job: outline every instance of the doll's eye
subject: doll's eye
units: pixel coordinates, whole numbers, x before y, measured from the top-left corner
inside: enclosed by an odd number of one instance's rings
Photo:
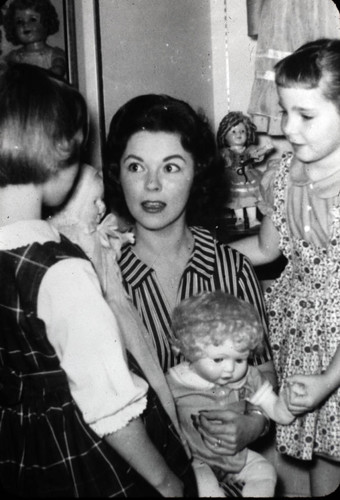
[[[214,358],[214,362],[217,364],[223,362],[224,358]]]

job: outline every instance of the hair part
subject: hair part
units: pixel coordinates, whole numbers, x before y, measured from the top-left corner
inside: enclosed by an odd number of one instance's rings
[[[19,45],[22,43],[17,39],[15,17],[17,10],[21,10],[32,9],[41,15],[41,23],[45,28],[47,37],[58,32],[59,28],[59,19],[54,5],[48,0],[13,0],[10,4],[4,17],[3,22],[6,38],[10,42],[14,45]]]
[[[237,350],[250,350],[252,354],[263,351],[263,327],[260,319],[254,307],[249,303],[239,299],[232,295],[221,291],[205,292],[198,295],[190,297],[181,302],[173,311],[172,328],[174,335],[173,345],[184,355],[186,359],[192,362],[204,356],[205,348],[210,345],[218,346],[228,339],[232,340]]]
[[[221,121],[217,133],[217,144],[219,149],[224,148],[229,146],[227,139],[227,135],[230,130],[234,127],[243,122],[246,132],[246,144],[247,148],[250,145],[255,144],[257,139],[256,134],[257,126],[251,121],[250,117],[246,115],[239,111],[234,111],[228,113]]]
[[[325,98],[335,104],[340,112],[340,39],[332,39],[322,38],[305,44],[300,47],[294,52],[280,61],[274,66],[275,74],[275,81],[278,86],[285,88],[293,88],[298,87],[308,89],[320,88]]]
[[[87,107],[84,99],[77,90],[44,69],[32,65],[22,64],[11,64],[0,74],[0,186],[5,186],[11,184],[43,183],[55,174],[59,169],[68,167],[79,161],[84,143],[86,139],[88,126]]]
[[[162,94],[148,94],[135,97],[122,106],[112,118],[106,144],[104,167],[103,169],[105,190],[105,200],[108,207],[114,212],[133,223],[132,217],[128,209],[120,182],[120,162],[129,140],[134,134],[143,130],[151,132],[164,132],[178,135],[183,148],[192,156],[194,164],[194,179],[187,205],[186,216],[188,224],[202,223],[205,218],[213,217],[224,205],[229,189],[224,172],[223,161],[217,150],[214,136],[207,119],[201,111],[196,113],[190,105],[184,101]]]

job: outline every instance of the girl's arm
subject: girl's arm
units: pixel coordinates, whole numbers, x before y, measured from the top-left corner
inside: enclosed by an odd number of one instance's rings
[[[140,475],[165,497],[183,497],[183,482],[170,470],[161,454],[158,451],[150,440],[147,434],[143,423],[140,418],[131,420],[124,428],[104,437],[108,444],[116,450]]]
[[[271,262],[280,256],[281,252],[279,249],[279,235],[272,221],[268,216],[264,216],[261,225],[259,233],[256,235],[240,239],[229,244],[230,247],[234,248],[249,258],[254,266],[262,265]]]
[[[298,415],[313,410],[321,402],[325,399],[335,390],[339,388],[340,384],[340,348],[339,346],[327,370],[323,373],[318,375],[305,375],[299,374],[286,378],[289,387],[288,396],[289,396],[288,405],[289,410],[295,415]]]

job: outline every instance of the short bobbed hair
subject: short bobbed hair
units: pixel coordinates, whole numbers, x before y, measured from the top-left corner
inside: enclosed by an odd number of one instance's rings
[[[172,328],[175,338],[173,342],[174,347],[180,351],[188,361],[193,362],[205,356],[205,348],[210,345],[219,346],[228,339],[232,340],[236,349],[241,351],[249,350],[251,354],[260,353],[263,349],[263,341],[264,335],[262,323],[257,312],[251,304],[222,291],[205,292],[188,298],[179,303],[174,309],[172,319]]]
[[[126,203],[120,180],[120,162],[130,137],[139,131],[160,132],[178,134],[183,148],[192,155],[194,166],[194,178],[186,209],[186,219],[189,224],[200,224],[204,219],[217,214],[222,208],[228,195],[229,187],[224,172],[223,161],[217,150],[214,135],[205,116],[202,112],[195,112],[189,104],[181,100],[162,94],[147,94],[135,97],[122,106],[112,118],[106,144],[104,167],[105,202],[112,211],[132,223],[134,222]]]
[[[4,17],[3,22],[6,38],[10,42],[14,45],[18,45],[22,43],[17,39],[15,19],[15,14],[17,10],[21,10],[32,9],[41,15],[41,22],[45,29],[47,37],[58,32],[59,28],[59,19],[54,5],[48,0],[13,0],[10,4]]]
[[[325,98],[334,103],[340,113],[340,39],[331,39],[323,38],[304,44],[291,54],[278,62],[275,66],[275,79],[277,86],[285,88],[291,88],[298,87],[308,89],[320,87]]]
[[[217,144],[220,149],[225,148],[230,146],[227,139],[227,135],[229,131],[240,123],[244,124],[246,132],[246,147],[255,144],[257,139],[256,134],[257,126],[251,121],[250,117],[246,115],[239,111],[234,111],[228,113],[221,121],[217,133]]]
[[[77,90],[45,70],[36,66],[24,64],[10,64],[0,75],[0,187],[12,184],[39,184],[44,182],[54,175],[59,169],[66,168],[79,161],[84,143],[87,136],[88,120],[85,100]]]

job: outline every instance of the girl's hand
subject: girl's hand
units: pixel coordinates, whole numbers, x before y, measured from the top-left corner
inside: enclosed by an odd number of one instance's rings
[[[246,415],[233,410],[211,410],[209,411],[203,411],[193,419],[194,423],[204,442],[209,449],[215,453],[222,455],[233,455],[246,447],[251,442],[258,438],[263,430],[264,417],[251,415]],[[243,412],[244,410],[244,401],[243,403]]]
[[[293,415],[299,415],[311,411],[316,407],[327,397],[330,391],[327,385],[326,377],[322,374],[318,375],[306,375],[298,374],[287,378],[286,381],[288,385],[288,408]]]

